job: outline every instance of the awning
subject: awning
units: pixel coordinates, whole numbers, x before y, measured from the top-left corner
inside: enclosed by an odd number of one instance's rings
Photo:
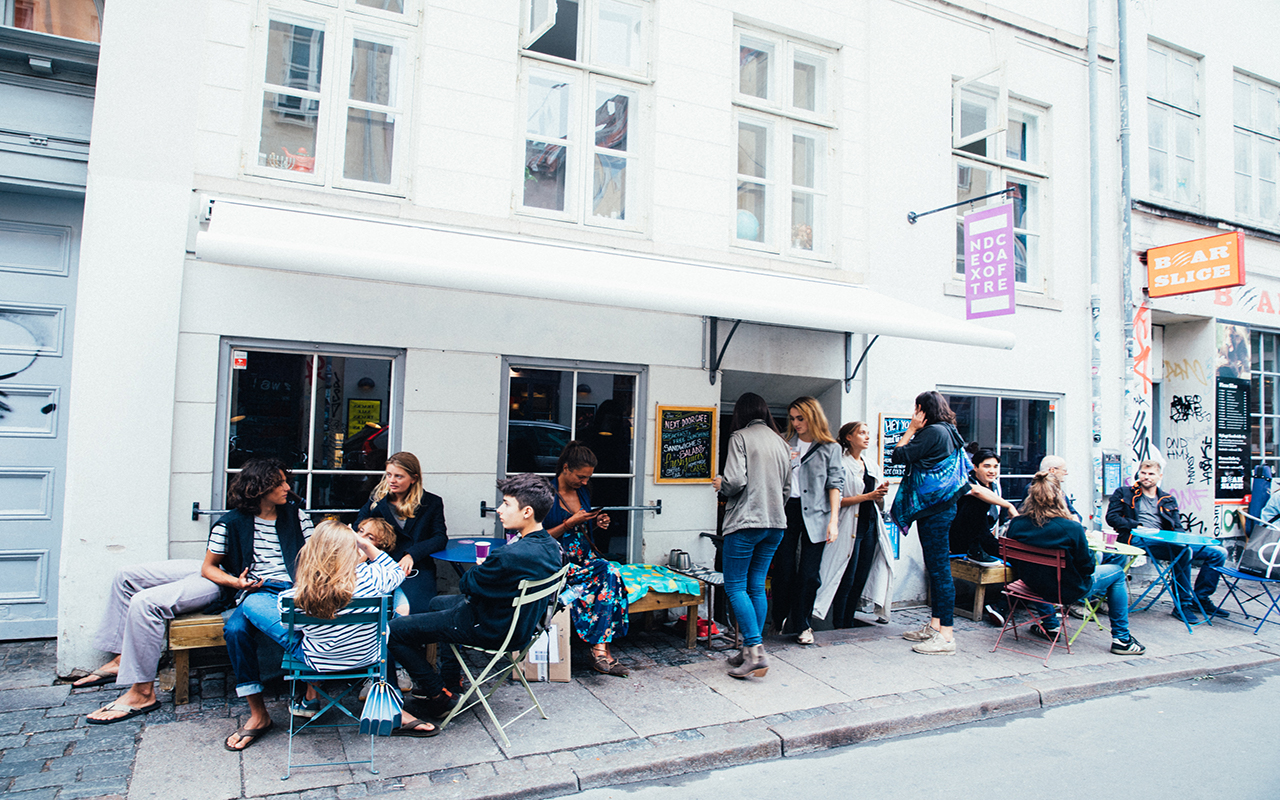
[[[1014,347],[1014,334],[954,319],[859,286],[801,276],[762,272],[559,242],[540,241],[486,232],[469,232],[313,210],[290,209],[217,198],[212,201],[207,230],[197,233],[194,256],[205,261],[480,292],[632,308],[817,330],[862,333],[1006,349]]]

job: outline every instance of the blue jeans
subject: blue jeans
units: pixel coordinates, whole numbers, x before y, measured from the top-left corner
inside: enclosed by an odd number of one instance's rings
[[[1106,594],[1113,640],[1126,641],[1130,638],[1128,622],[1129,600],[1124,571],[1119,565],[1105,563],[1095,567],[1090,588],[1086,592],[1086,597],[1095,597]],[[1048,604],[1030,603],[1033,613],[1052,619],[1052,628],[1061,624],[1053,606]]]
[[[295,653],[300,641],[290,638],[287,626],[282,623],[278,597],[279,593],[289,588],[289,584],[270,582],[262,589],[246,596],[224,621],[223,633],[236,681],[237,696],[242,697],[262,693],[263,689],[259,669],[257,648],[253,638],[254,628],[262,632],[282,646],[287,653]]]
[[[762,644],[762,629],[768,610],[765,582],[771,561],[783,537],[784,530],[780,528],[741,529],[725,536],[722,554],[724,588],[743,638],[744,647]]]
[[[917,519],[915,523],[924,556],[924,563],[929,579],[932,616],[938,618],[941,626],[952,627],[955,596],[954,582],[950,570],[950,528],[956,513],[956,506],[951,502],[940,512],[931,516]]]

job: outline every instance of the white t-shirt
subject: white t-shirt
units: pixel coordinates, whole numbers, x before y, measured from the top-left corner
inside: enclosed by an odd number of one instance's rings
[[[288,583],[292,582],[285,565],[276,529],[276,521],[254,517],[253,562],[252,571],[256,577]],[[211,530],[208,543],[208,551],[217,555],[225,555],[227,531],[225,525],[219,521]],[[310,518],[302,509],[298,509],[299,522],[305,540],[312,534],[313,526]]]
[[[798,499],[801,495],[800,483],[798,473],[801,462],[804,456],[811,447],[812,443],[797,439],[796,443],[790,447],[792,476],[791,485],[791,492],[790,496]]]

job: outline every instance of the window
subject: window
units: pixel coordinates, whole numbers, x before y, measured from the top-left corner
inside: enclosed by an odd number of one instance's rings
[[[1280,87],[1237,73],[1234,79],[1234,142],[1235,208],[1238,215],[1275,227],[1280,224],[1280,210],[1277,203],[1277,164],[1280,157]]]
[[[0,25],[97,43],[100,38],[101,18],[103,11],[103,0],[0,0]]]
[[[636,139],[644,115],[642,89],[647,82],[646,27],[648,4],[615,0],[593,0],[581,3],[564,0],[525,0],[522,25],[524,125],[516,205],[524,213],[585,224],[632,229],[641,227],[642,161]]]
[[[995,449],[1001,456],[1001,494],[1016,504],[1023,499],[1043,457],[1055,452],[1055,429],[1056,401],[1048,398],[1007,397],[950,393],[943,391],[957,419],[956,426],[966,442]]]
[[[1265,464],[1269,466],[1275,475],[1280,469],[1280,334],[1262,331],[1251,331],[1251,377],[1252,459],[1254,467]]]
[[[1200,201],[1197,172],[1200,126],[1198,91],[1199,59],[1153,42],[1148,47],[1148,168],[1149,191],[1152,196],[1189,206],[1197,206]]]
[[[1043,272],[1040,262],[1040,242],[1042,235],[1042,186],[1045,176],[1041,151],[1041,124],[1047,113],[1044,108],[1008,97],[1007,91],[1000,82],[1003,73],[999,69],[955,83],[953,97],[953,151],[956,174],[956,203],[965,203],[957,208],[955,272],[964,276],[964,215],[977,208],[1012,201],[1014,209],[1015,279],[1019,289],[1039,292],[1044,290]],[[1012,193],[986,198],[982,197],[1004,189],[1014,189]]]
[[[387,455],[394,451],[399,438],[400,388],[404,357],[396,351],[365,349],[322,350],[309,346],[233,342],[224,340],[220,387],[220,423],[216,496],[223,496],[232,476],[252,457],[278,457],[292,472],[293,490],[305,499],[307,509],[357,509],[380,480]]]
[[[392,193],[401,191],[404,157],[396,159],[397,143],[407,135],[413,25],[402,0],[336,0],[337,7],[328,12],[316,3],[286,3],[264,9],[266,38],[261,67],[263,103],[254,137],[256,153],[250,170],[260,175],[318,185]]]
[[[736,105],[737,131],[737,207],[735,219],[735,240],[738,244],[791,255],[829,258],[832,238],[828,197],[828,137],[832,122],[831,103],[827,90],[832,53],[805,44],[758,32],[738,30]]]
[[[578,439],[594,451],[599,462],[588,486],[593,507],[637,505],[640,489],[635,480],[638,468],[636,442],[644,441],[643,416],[636,411],[644,407],[644,368],[607,365],[507,360],[503,361],[507,372],[505,436],[499,469],[504,474],[531,472],[554,478],[559,455],[569,440]],[[625,561],[640,558],[639,514],[614,512],[608,532],[597,536],[596,546],[607,555]]]

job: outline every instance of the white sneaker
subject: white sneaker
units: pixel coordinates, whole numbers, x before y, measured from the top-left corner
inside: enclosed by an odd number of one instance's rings
[[[363,684],[359,692],[358,699],[362,701],[366,700],[370,692],[374,682],[372,678],[368,678]]]
[[[813,631],[810,627],[796,636],[796,642],[802,645],[812,645],[815,641]]]
[[[908,631],[901,636],[906,640],[914,642],[925,642],[932,638],[937,631],[931,627],[929,622],[926,621],[922,627],[918,630]]]
[[[935,631],[933,637],[929,640],[918,643],[912,648],[914,652],[929,655],[954,655],[956,652],[956,645],[954,637],[950,640],[945,640],[939,631]]]

